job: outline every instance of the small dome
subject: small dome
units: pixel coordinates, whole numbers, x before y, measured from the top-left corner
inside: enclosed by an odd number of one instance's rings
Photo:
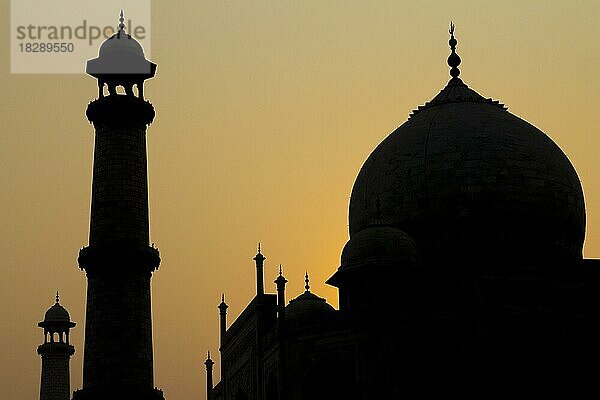
[[[44,318],[44,322],[70,322],[70,316],[67,310],[63,307],[57,302],[47,310]]]
[[[86,68],[86,73],[97,78],[113,75],[112,79],[115,79],[114,75],[119,76],[123,76],[133,75],[147,79],[153,77],[156,69],[156,65],[145,58],[144,50],[140,43],[125,31],[123,14],[121,14],[119,30],[100,45],[98,57],[87,61]]]
[[[118,58],[131,56],[136,57],[145,58],[143,49],[140,43],[130,35],[121,30],[119,31],[103,42],[99,50],[99,57],[103,58],[106,57],[113,57]]]
[[[345,270],[364,265],[386,266],[397,267],[412,267],[421,265],[421,259],[420,252],[417,245],[409,235],[399,229],[388,227],[371,227],[363,230],[352,236],[345,246],[342,252],[340,270]]]
[[[307,290],[302,294],[294,299],[292,299],[286,307],[286,320],[293,325],[299,326],[302,325],[309,325],[327,322],[331,320],[335,314],[335,309],[325,301],[326,299],[319,297]]]

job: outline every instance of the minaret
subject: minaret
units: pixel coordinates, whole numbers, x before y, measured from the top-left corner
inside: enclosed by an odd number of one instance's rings
[[[212,400],[213,378],[213,367],[214,363],[211,358],[210,355],[210,351],[208,351],[207,359],[206,360],[204,364],[205,364],[206,368],[206,383],[207,389],[206,400]]]
[[[285,318],[285,286],[288,281],[285,278],[282,274],[282,267],[280,264],[279,269],[279,276],[273,281],[276,285],[277,289],[277,306],[278,318],[279,316],[278,322],[281,327]]]
[[[226,323],[227,311],[228,305],[225,303],[224,298],[224,293],[223,295],[222,293],[221,302],[218,307],[219,308],[220,322],[220,346],[223,346],[225,333],[226,333]]]
[[[277,311],[278,315],[277,324],[277,331],[279,342],[279,352],[278,356],[279,360],[278,376],[280,391],[280,399],[286,399],[287,378],[288,362],[286,347],[287,349],[286,338],[286,332],[285,309],[286,305],[285,294],[285,286],[288,281],[285,278],[282,273],[282,267],[280,263],[279,270],[279,274],[274,281],[277,288]]]
[[[156,65],[145,58],[142,46],[125,31],[123,12],[121,11],[118,32],[101,44],[98,57],[87,62],[86,73],[98,80],[99,97],[88,105],[86,115],[95,128],[95,140],[89,245],[80,251],[78,260],[81,269],[85,270],[88,282],[83,375],[83,389],[76,392],[74,399],[134,398],[138,400],[163,399],[162,392],[154,388],[150,283],[152,272],[159,267],[160,259],[158,250],[149,244],[148,192],[147,181],[146,128],[153,120],[155,113],[152,104],[142,98],[144,80],[154,77]],[[117,87],[124,87],[125,94],[117,93]],[[108,96],[104,92],[105,83],[108,87]],[[137,86],[137,97],[132,89]]]
[[[261,245],[262,244],[258,243],[258,251],[256,255],[253,259],[255,261],[257,273],[256,277],[257,281],[256,280],[257,286],[257,296],[261,296],[264,295],[264,288],[263,267],[264,261],[266,258],[262,255],[261,250]]]
[[[44,329],[44,343],[36,349],[42,360],[40,394],[40,400],[70,400],[70,358],[74,353],[74,348],[69,342],[69,330],[76,325],[70,318],[68,311],[60,305],[58,292],[57,291],[55,304],[47,310],[43,321],[38,323],[38,326]]]

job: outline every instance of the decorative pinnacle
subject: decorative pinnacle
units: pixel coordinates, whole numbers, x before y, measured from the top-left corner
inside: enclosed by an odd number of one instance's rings
[[[212,365],[213,367],[214,363],[211,358],[210,353],[210,351],[208,351],[207,354],[207,358],[204,363],[206,366],[207,370],[212,370]]]
[[[310,287],[309,282],[309,276],[307,271],[306,270],[305,277],[305,288],[306,292],[309,292]]]
[[[225,312],[228,307],[224,300],[224,294],[222,294],[221,298],[221,302],[218,306],[222,313]]]
[[[120,17],[119,19],[120,23],[118,27],[119,27],[119,30],[124,30],[125,26],[124,21],[124,14],[122,9],[120,12]]]
[[[449,33],[451,36],[449,43],[451,49],[451,53],[447,61],[449,66],[451,67],[450,74],[453,78],[457,78],[460,74],[460,70],[456,67],[460,66],[461,60],[455,50],[456,49],[457,41],[454,36],[455,26],[451,21],[450,26]]]
[[[275,280],[274,283],[276,283],[278,290],[281,288],[284,288],[287,281],[283,276],[282,273],[282,266],[280,263],[279,270],[279,274]]]
[[[59,291],[57,290],[55,299],[57,304],[59,303]]]
[[[256,255],[253,259],[253,260],[257,261],[257,266],[258,264],[258,263],[263,261],[266,260],[266,257],[263,256],[261,252],[261,244],[262,243],[258,242],[258,251]]]

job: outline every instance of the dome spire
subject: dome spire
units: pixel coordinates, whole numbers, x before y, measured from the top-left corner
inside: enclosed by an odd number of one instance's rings
[[[306,292],[309,292],[310,287],[309,282],[309,276],[307,271],[306,270],[305,277],[305,288]]]
[[[461,59],[455,51],[457,43],[457,41],[454,36],[455,27],[452,21],[450,24],[449,34],[451,35],[449,42],[449,44],[452,51],[447,61],[449,66],[451,67],[450,74],[453,78],[458,78],[460,71],[457,67],[461,64]]]
[[[55,300],[56,300],[56,304],[60,303],[59,302],[59,292],[57,289]]]
[[[120,22],[118,26],[120,31],[124,30],[125,26],[124,21],[124,13],[122,9],[120,12],[120,16],[119,20]]]

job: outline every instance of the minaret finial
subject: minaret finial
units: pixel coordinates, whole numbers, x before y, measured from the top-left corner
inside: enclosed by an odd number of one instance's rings
[[[306,292],[309,292],[310,287],[309,282],[309,276],[307,271],[306,270],[305,277],[305,288]]]
[[[455,26],[452,21],[450,24],[449,34],[451,35],[449,42],[449,44],[452,51],[447,61],[449,66],[451,67],[450,74],[453,78],[458,78],[460,71],[457,67],[461,64],[461,59],[455,51],[457,43],[457,41],[454,36]]]
[[[223,292],[221,299],[223,303],[224,301],[224,293]]]
[[[57,290],[55,299],[57,304],[59,303],[59,291]]]
[[[122,9],[120,12],[120,16],[119,20],[120,22],[119,26],[119,30],[124,30],[125,26],[124,21],[124,13]]]
[[[210,350],[208,350],[207,355],[207,359],[210,360],[211,359]]]
[[[258,242],[258,253],[261,253],[261,242]]]
[[[279,267],[279,276],[282,276],[282,264],[280,264]]]

